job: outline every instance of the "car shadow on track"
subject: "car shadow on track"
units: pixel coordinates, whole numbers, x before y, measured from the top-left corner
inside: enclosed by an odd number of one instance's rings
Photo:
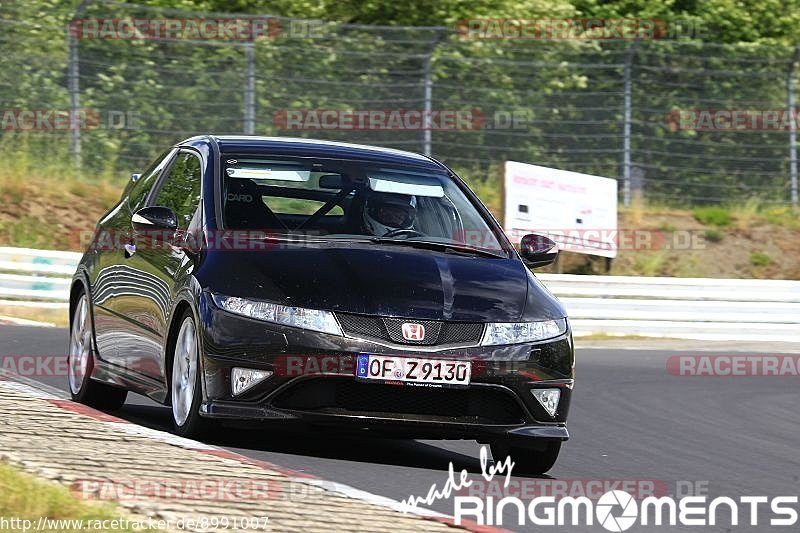
[[[481,473],[481,466],[478,458],[410,439],[387,438],[359,435],[344,435],[325,433],[323,439],[319,430],[302,430],[293,428],[288,431],[275,432],[273,425],[268,429],[243,429],[238,427],[231,431],[223,426],[221,431],[215,431],[202,441],[216,446],[269,453],[278,453],[386,465],[393,465],[446,471],[451,461],[456,472],[463,470],[473,473]],[[145,405],[130,402],[114,415],[139,425],[167,432],[171,431],[171,414],[168,407],[153,404]],[[365,446],[367,438],[372,445]]]

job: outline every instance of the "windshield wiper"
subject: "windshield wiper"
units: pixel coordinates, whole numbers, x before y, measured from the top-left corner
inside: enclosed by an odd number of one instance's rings
[[[402,245],[411,247],[435,250],[440,250],[446,253],[452,253],[466,255],[475,255],[484,257],[501,258],[508,258],[504,253],[496,253],[488,250],[472,247],[464,244],[456,243],[449,243],[408,239],[402,239],[375,237],[371,237],[368,241],[379,244],[387,244]]]

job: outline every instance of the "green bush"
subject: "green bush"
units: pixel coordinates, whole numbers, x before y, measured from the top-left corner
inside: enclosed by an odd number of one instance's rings
[[[725,235],[721,231],[714,229],[710,229],[705,231],[703,235],[705,240],[709,242],[717,243],[722,241]]]
[[[725,208],[714,206],[706,206],[693,209],[693,215],[696,220],[702,224],[714,226],[728,226],[731,222],[731,216],[729,211]]]
[[[754,266],[765,266],[771,263],[771,258],[767,254],[760,252],[752,252],[750,258],[751,264]]]
[[[659,230],[666,232],[672,233],[672,232],[676,231],[677,227],[673,224],[668,222],[661,222],[659,225]]]
[[[768,223],[795,229],[800,229],[800,214],[790,206],[776,206],[765,210],[763,213],[764,218]]]
[[[12,246],[31,248],[57,249],[59,243],[56,234],[53,230],[53,224],[47,221],[37,217],[27,215],[14,220],[0,221],[0,242],[7,243]]]

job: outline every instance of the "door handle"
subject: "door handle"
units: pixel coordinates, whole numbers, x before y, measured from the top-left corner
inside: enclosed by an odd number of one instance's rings
[[[136,252],[136,245],[134,244],[130,244],[126,243],[125,245],[124,243],[124,252],[125,258],[129,258],[135,254]]]

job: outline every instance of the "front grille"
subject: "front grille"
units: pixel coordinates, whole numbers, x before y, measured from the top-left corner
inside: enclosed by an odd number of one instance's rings
[[[526,422],[523,410],[510,394],[501,390],[486,387],[454,388],[438,388],[362,383],[350,379],[319,378],[301,381],[279,394],[271,403],[277,408],[335,414],[343,414],[405,418],[409,416],[424,420],[482,424],[518,424]]]
[[[439,344],[446,344],[467,342],[472,343],[477,343],[482,336],[484,327],[483,323],[468,323],[448,322],[443,325],[439,338]]]
[[[459,344],[468,345],[478,344],[482,335],[484,325],[481,323],[449,322],[396,318],[386,318],[346,313],[335,313],[345,333],[350,336],[383,341],[389,341],[397,344],[426,346]],[[403,338],[402,331],[402,324],[408,322],[417,323],[423,325],[425,329],[425,337],[420,341],[410,341]]]
[[[341,326],[346,334],[369,337],[389,340],[388,334],[382,320],[376,317],[352,314],[340,313],[335,313]]]
[[[382,319],[391,340],[396,343],[418,345],[430,345],[437,344],[442,324],[441,322],[418,320],[410,320],[386,318]],[[413,322],[423,326],[425,330],[425,335],[423,339],[411,341],[404,339],[402,332],[402,324],[407,322]]]

